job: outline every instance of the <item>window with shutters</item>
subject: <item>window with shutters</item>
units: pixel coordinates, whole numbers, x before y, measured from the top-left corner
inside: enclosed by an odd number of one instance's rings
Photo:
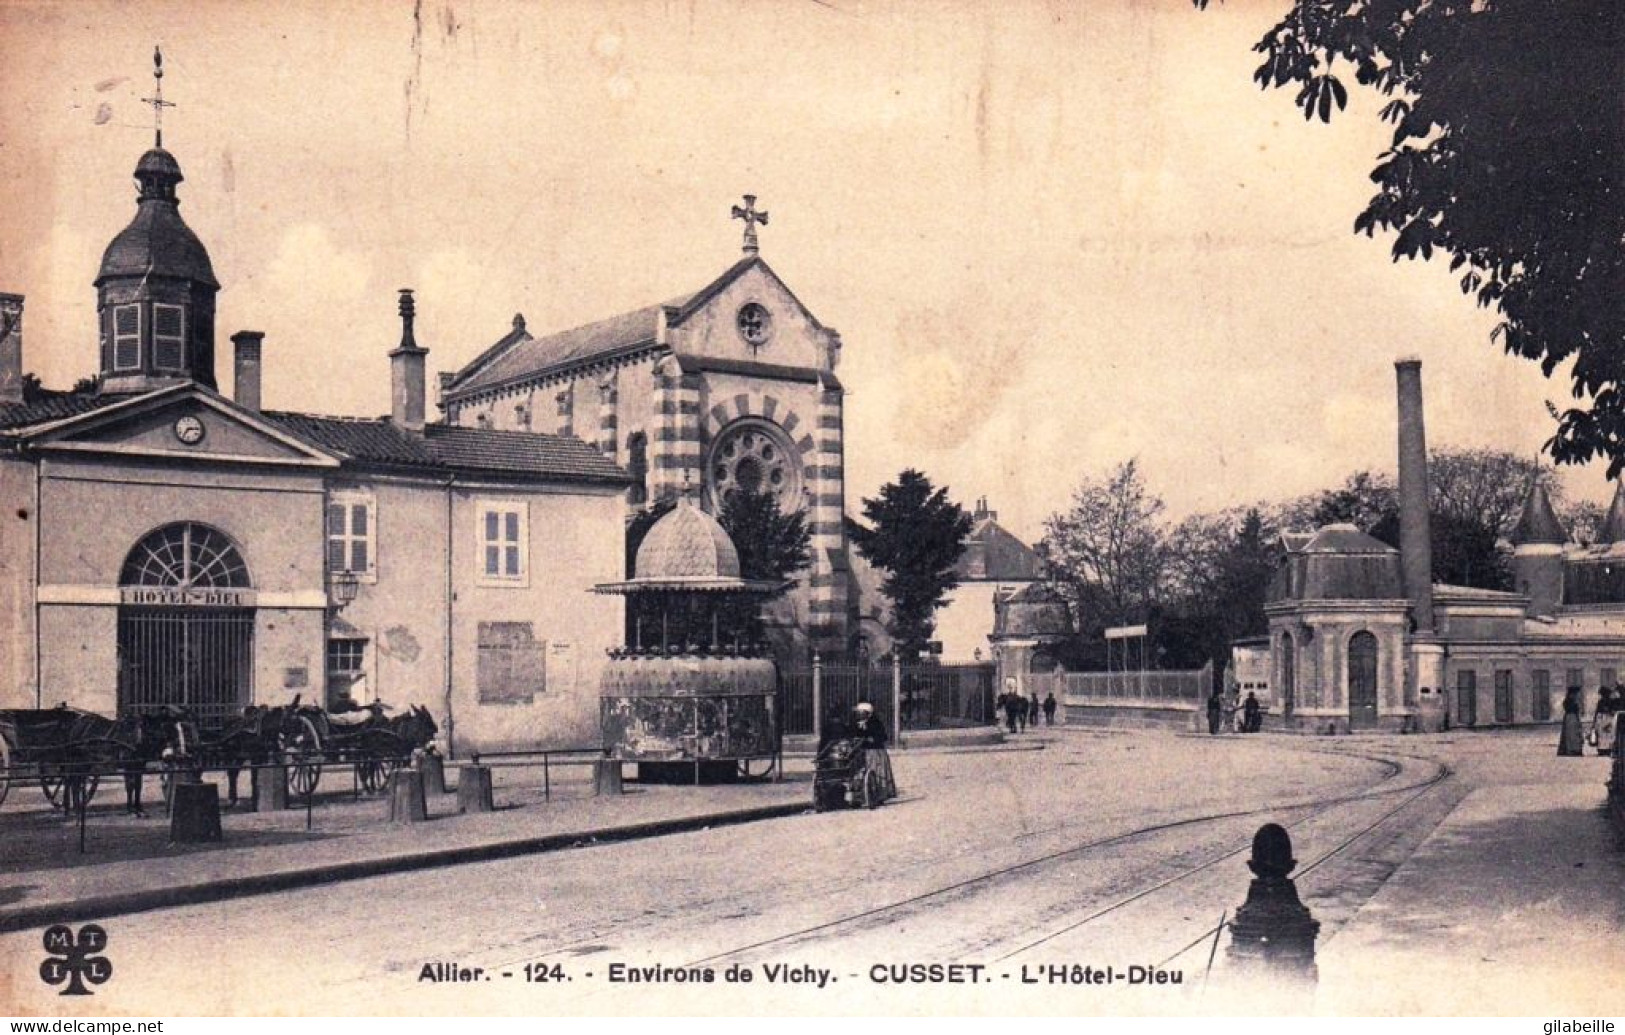
[[[476,679],[478,699],[481,704],[513,704],[530,703],[546,690],[546,641],[536,640],[531,622],[479,622],[477,630],[477,664]]]
[[[523,586],[528,584],[528,530],[527,505],[523,502],[482,501],[478,504],[478,580],[482,585],[501,586]]]
[[[330,574],[351,574],[368,581],[376,579],[376,504],[371,494],[356,492],[340,492],[330,495],[327,510],[327,527],[328,565]]]
[[[153,343],[154,365],[159,368],[175,370],[184,369],[184,326],[185,320],[184,307],[177,305],[153,304]]]
[[[1547,669],[1537,669],[1532,671],[1532,718],[1538,722],[1548,721],[1551,716],[1551,696],[1550,673]]]
[[[113,313],[113,366],[116,371],[136,370],[140,368],[141,308],[140,304],[115,305]]]

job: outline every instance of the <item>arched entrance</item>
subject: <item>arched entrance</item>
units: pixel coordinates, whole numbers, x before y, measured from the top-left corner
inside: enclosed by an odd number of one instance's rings
[[[222,532],[201,523],[182,522],[162,527],[141,540],[128,554],[120,576],[121,603],[118,619],[118,708],[121,715],[174,705],[186,707],[199,719],[209,723],[239,711],[252,700],[254,601],[249,573],[238,549]]]
[[[1374,634],[1362,630],[1350,638],[1348,650],[1349,709],[1350,728],[1370,728],[1377,726],[1377,692],[1378,646]]]

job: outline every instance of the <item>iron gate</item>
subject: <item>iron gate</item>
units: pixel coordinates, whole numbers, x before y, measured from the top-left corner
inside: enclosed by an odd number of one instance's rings
[[[240,711],[252,700],[254,610],[250,609],[142,608],[124,607],[120,609],[118,632],[119,685],[118,706],[120,716],[173,705],[185,707],[200,721],[211,726]]]

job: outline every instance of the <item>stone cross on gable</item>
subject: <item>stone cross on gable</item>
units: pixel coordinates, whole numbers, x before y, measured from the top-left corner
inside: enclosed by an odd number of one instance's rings
[[[748,255],[756,255],[759,249],[756,224],[767,225],[769,214],[765,210],[759,212],[755,210],[756,195],[747,194],[742,196],[745,203],[743,207],[736,205],[732,207],[732,218],[744,220],[745,224],[743,243],[743,252]]]
[[[143,98],[143,102],[151,105],[154,109],[155,123],[155,146],[162,148],[162,132],[161,125],[163,108],[175,106],[173,102],[165,101],[162,96],[163,61],[160,48],[155,46],[154,55],[154,72],[155,86],[154,95],[149,98]]]

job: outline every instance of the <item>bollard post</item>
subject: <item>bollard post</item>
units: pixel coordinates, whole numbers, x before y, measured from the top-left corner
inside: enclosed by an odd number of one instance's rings
[[[170,843],[217,842],[223,840],[220,816],[218,787],[212,783],[175,783],[171,820]]]
[[[279,764],[254,765],[251,770],[254,812],[278,812],[288,809],[287,793],[288,783],[287,766]]]
[[[407,767],[395,770],[389,777],[388,792],[388,821],[398,825],[427,821],[425,787],[421,771]]]
[[[612,758],[603,758],[594,761],[594,796],[617,796],[624,793],[622,767],[621,760]]]
[[[420,765],[424,780],[426,795],[443,795],[447,793],[445,784],[444,771],[444,760],[440,754],[432,750],[426,750],[422,752]]]
[[[819,653],[815,651],[812,658],[811,694],[813,721],[813,733],[815,744],[822,741],[824,720],[822,698],[822,679],[821,658]]]
[[[1314,944],[1320,925],[1299,899],[1295,883],[1288,875],[1297,865],[1286,829],[1274,823],[1261,826],[1254,836],[1249,867],[1255,875],[1245,901],[1229,925],[1232,939],[1226,956],[1236,972],[1238,982],[1258,986],[1257,991],[1285,1006],[1312,996],[1318,979]]]
[[[492,785],[492,769],[488,766],[473,764],[466,764],[459,767],[458,792],[459,813],[493,812],[494,808]]]

